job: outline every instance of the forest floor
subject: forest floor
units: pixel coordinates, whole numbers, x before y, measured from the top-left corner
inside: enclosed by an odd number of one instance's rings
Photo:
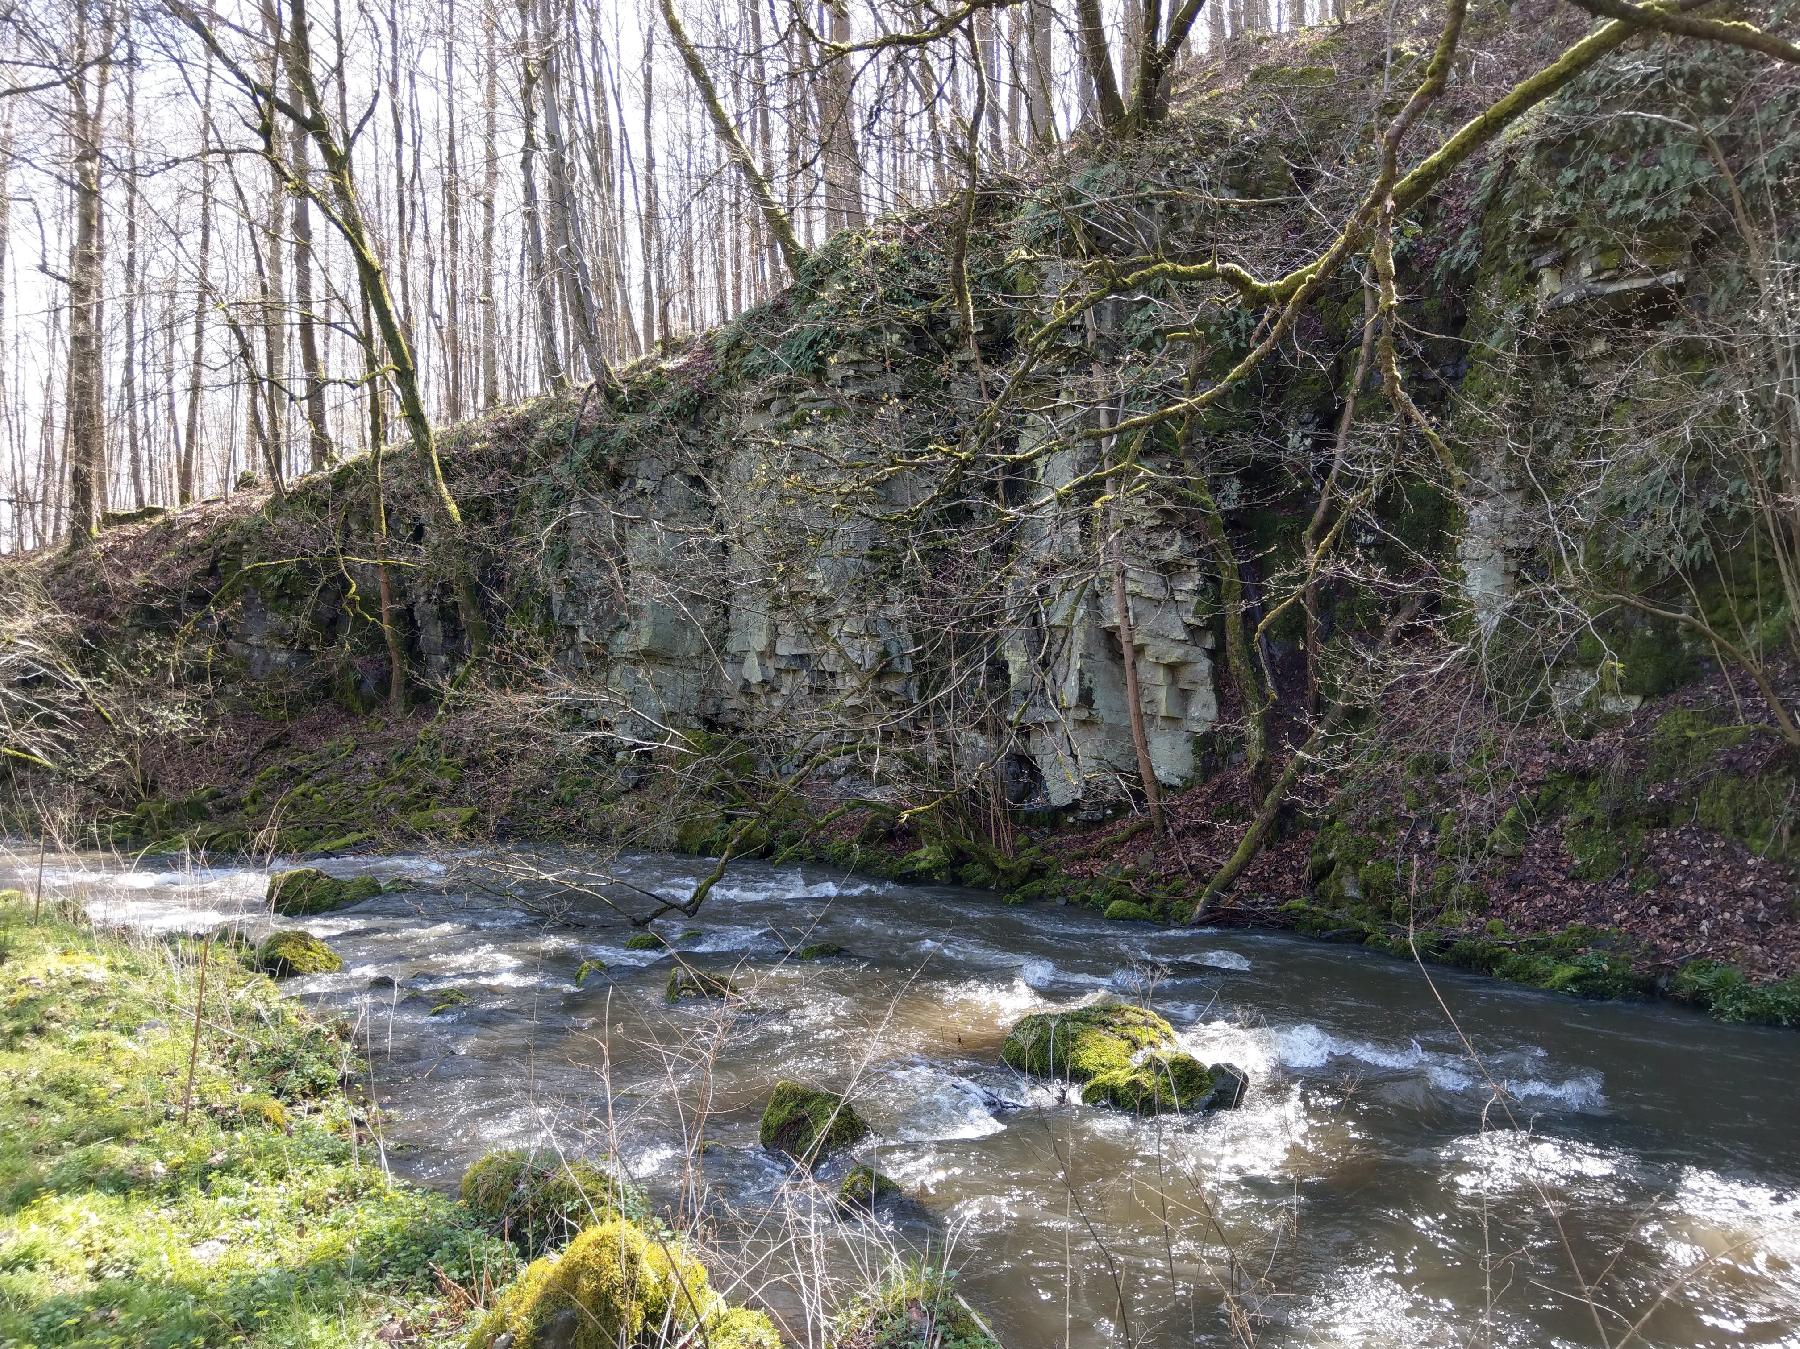
[[[65,915],[35,917],[18,892],[0,892],[0,1346],[353,1345],[450,1343],[482,1291],[509,1279],[517,1259],[455,1200],[389,1178],[377,1165],[363,1115],[343,1086],[358,1058],[337,1028],[311,1018],[225,944],[212,945],[194,1047],[202,964],[199,943],[100,936]]]

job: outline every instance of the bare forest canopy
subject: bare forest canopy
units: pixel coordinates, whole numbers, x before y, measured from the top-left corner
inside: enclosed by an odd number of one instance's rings
[[[946,197],[968,176],[1051,154],[1130,92],[1149,22],[1178,65],[1237,31],[1263,32],[1331,21],[1333,0],[1251,0],[1162,14],[1133,0],[923,3],[918,0],[681,0],[345,0],[204,5],[118,0],[17,0],[0,15],[0,551],[34,547],[92,526],[92,517],[232,493],[243,482],[282,483],[405,430],[400,416],[374,429],[365,394],[389,360],[333,196],[340,175],[353,180],[362,238],[384,273],[427,417],[448,424],[537,393],[577,384],[773,297],[792,277],[758,192],[767,192],[803,250],[846,228]],[[289,58],[303,36],[319,106],[301,110]],[[1085,60],[1085,32],[1101,33],[1114,75],[1098,94]],[[298,112],[319,116],[344,159],[342,174]],[[758,188],[733,160],[739,149],[754,166]],[[676,44],[709,83],[702,93]]]

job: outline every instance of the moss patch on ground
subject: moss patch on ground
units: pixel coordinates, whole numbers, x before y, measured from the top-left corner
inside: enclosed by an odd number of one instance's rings
[[[467,1290],[507,1279],[517,1258],[452,1199],[391,1181],[363,1159],[339,1077],[355,1058],[340,1036],[280,997],[272,981],[212,947],[190,1109],[184,1103],[199,958],[198,946],[108,939],[67,923],[33,923],[28,908],[0,905],[0,932],[8,955],[0,964],[0,1343],[43,1346],[367,1345],[399,1333],[431,1341],[456,1332]]]

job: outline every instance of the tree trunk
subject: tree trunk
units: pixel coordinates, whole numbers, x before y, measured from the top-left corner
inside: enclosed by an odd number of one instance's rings
[[[91,31],[88,14],[95,0],[75,0],[77,68],[69,82],[72,109],[74,230],[69,271],[69,334],[67,360],[65,457],[69,487],[69,535],[73,544],[95,538],[107,505],[108,481],[104,405],[102,333],[102,294],[104,251],[101,158],[105,101],[112,65],[110,57],[116,16],[109,0],[100,0],[99,33]]]
[[[556,319],[556,300],[546,258],[542,216],[535,164],[539,149],[536,128],[536,90],[539,79],[539,66],[533,58],[531,32],[531,0],[518,0],[521,23],[521,99],[522,121],[521,169],[524,204],[527,281],[533,292],[538,331],[540,369],[545,386],[554,391],[565,387],[567,378],[560,355]]]
[[[495,0],[486,0],[483,13],[484,21],[485,62],[483,92],[483,152],[484,167],[480,255],[479,304],[481,312],[481,407],[491,411],[500,401],[496,296],[496,241],[499,162],[497,143],[498,59],[496,36],[498,17],[494,10]]]
[[[313,245],[310,198],[305,191],[293,193],[291,225],[297,314],[297,334],[301,357],[305,414],[308,426],[309,467],[316,469],[334,464],[337,455],[328,431],[325,386],[326,372],[320,356],[314,302],[312,267]],[[294,177],[302,183],[311,182],[310,144],[302,128],[291,127],[290,151]]]
[[[1080,49],[1101,130],[1114,133],[1124,125],[1126,114],[1107,38],[1106,27],[1098,0],[1074,0],[1078,21]]]
[[[196,497],[200,438],[202,382],[204,368],[205,316],[211,298],[209,274],[212,227],[212,197],[213,181],[211,164],[213,60],[208,52],[203,83],[200,166],[201,186],[196,273],[196,292],[191,338],[192,344],[186,403],[185,427],[177,478],[177,499],[180,506],[190,504]]]

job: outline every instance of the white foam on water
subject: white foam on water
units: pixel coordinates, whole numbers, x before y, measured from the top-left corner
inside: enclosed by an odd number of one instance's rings
[[[1368,1265],[1335,1269],[1325,1283],[1327,1289],[1302,1300],[1288,1318],[1294,1326],[1306,1328],[1306,1344],[1344,1346],[1354,1349],[1388,1349],[1400,1345],[1419,1347],[1462,1344],[1467,1331],[1457,1324],[1453,1303],[1425,1298],[1404,1286],[1390,1257]]]
[[[1059,985],[1095,988],[1107,988],[1113,985],[1114,979],[1112,975],[1103,976],[1080,973],[1063,969],[1050,960],[1039,958],[1031,958],[1019,965],[1019,978],[1031,987],[1040,991]]]
[[[882,1117],[884,1134],[909,1142],[983,1138],[1003,1131],[1006,1126],[989,1111],[987,1095],[972,1083],[932,1064],[902,1064],[873,1074],[866,1081],[871,1115]]]
[[[1204,965],[1220,969],[1235,971],[1249,971],[1253,966],[1249,958],[1238,952],[1222,949],[1201,952],[1185,957]]]
[[[1637,1164],[1629,1154],[1583,1142],[1509,1128],[1496,1128],[1454,1139],[1439,1151],[1447,1162],[1448,1180],[1464,1193],[1515,1196],[1536,1202],[1541,1192],[1553,1198],[1598,1203],[1624,1203],[1637,1185]]]
[[[1216,1020],[1196,1026],[1178,1036],[1189,1053],[1207,1061],[1229,1060],[1250,1071],[1277,1067],[1300,1072],[1318,1071],[1342,1061],[1386,1072],[1420,1074],[1440,1091],[1489,1095],[1493,1090],[1474,1062],[1458,1052],[1429,1049],[1413,1038],[1400,1045],[1335,1034],[1309,1022],[1256,1030]],[[1526,1106],[1557,1107],[1572,1111],[1595,1111],[1605,1108],[1604,1079],[1597,1073],[1579,1073],[1560,1079],[1545,1075],[1511,1073],[1499,1064],[1522,1057],[1535,1062],[1546,1057],[1540,1049],[1531,1048],[1500,1057],[1490,1066],[1503,1096]]]
[[[1047,999],[1020,976],[1006,983],[978,980],[957,985],[945,993],[945,1000],[952,1003],[971,1004],[990,1010],[999,1018],[1014,1018],[1049,1005]]]
[[[684,941],[679,940],[680,933],[692,929],[672,924],[663,924],[662,935],[681,950],[696,953],[744,952],[759,944],[765,944],[773,939],[773,935],[765,925],[716,925],[700,930],[701,936]]]
[[[1660,1204],[1656,1224],[1671,1246],[1684,1243],[1702,1259],[1724,1259],[1784,1278],[1792,1292],[1791,1303],[1800,1304],[1800,1193],[1730,1178],[1704,1168],[1683,1166],[1673,1193]]]

